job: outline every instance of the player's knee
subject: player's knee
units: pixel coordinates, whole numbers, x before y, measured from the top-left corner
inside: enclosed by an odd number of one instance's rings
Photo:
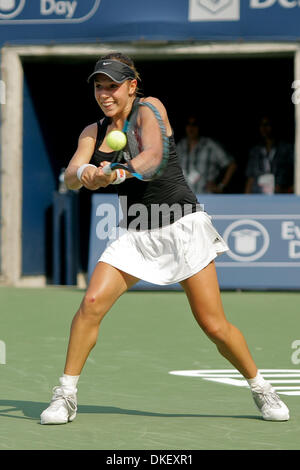
[[[105,297],[100,294],[87,293],[84,298],[81,305],[80,310],[81,315],[85,318],[99,323],[107,312]]]
[[[227,342],[228,337],[229,333],[229,326],[227,323],[221,322],[223,323],[214,323],[208,324],[203,327],[203,329],[207,336],[217,345],[223,344]]]

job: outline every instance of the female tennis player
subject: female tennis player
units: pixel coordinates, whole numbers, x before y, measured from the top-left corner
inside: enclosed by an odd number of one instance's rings
[[[104,57],[96,63],[95,69],[89,79],[94,82],[95,98],[105,117],[100,121],[85,128],[79,138],[78,147],[65,172],[65,181],[69,189],[76,190],[83,186],[91,191],[114,183],[120,196],[126,196],[128,209],[126,229],[105,250],[95,268],[85,295],[72,323],[64,373],[60,379],[60,385],[55,387],[50,405],[41,415],[41,424],[62,424],[75,420],[77,408],[77,385],[82,370],[91,350],[96,344],[101,320],[120,296],[141,279],[161,285],[180,283],[186,293],[193,314],[200,327],[215,344],[219,351],[248,381],[254,401],[265,420],[284,421],[289,420],[289,410],[280,399],[271,385],[260,375],[241,332],[226,319],[223,309],[214,261],[217,256],[229,249],[212,224],[209,215],[201,209],[195,196],[187,185],[177,159],[173,134],[166,110],[160,100],[152,97],[139,99],[141,103],[149,103],[154,106],[162,118],[168,139],[168,159],[164,170],[160,176],[149,181],[140,181],[132,176],[130,171],[114,170],[108,175],[102,169],[117,158],[117,152],[112,152],[106,141],[107,134],[113,130],[122,130],[137,101],[138,74],[132,60],[120,53],[112,53]],[[147,109],[138,118],[144,146],[142,153],[135,158],[144,159],[142,163],[150,168],[162,146],[153,113]],[[133,229],[134,219],[130,210],[134,204],[142,205],[147,213],[139,228]],[[151,208],[162,204],[170,208],[169,214],[154,218]],[[132,171],[136,160],[132,159],[128,168]],[[172,210],[175,203],[177,210]]]

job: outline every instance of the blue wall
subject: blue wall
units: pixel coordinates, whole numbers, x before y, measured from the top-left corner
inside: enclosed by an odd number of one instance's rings
[[[53,170],[50,163],[41,128],[38,119],[37,114],[29,89],[27,81],[25,76],[24,85],[24,110],[23,139],[23,202],[22,225],[22,275],[28,275],[45,274],[46,270],[46,254],[47,246],[50,234],[46,231],[48,226],[46,222],[47,212],[51,209],[53,192],[56,188],[56,183]]]

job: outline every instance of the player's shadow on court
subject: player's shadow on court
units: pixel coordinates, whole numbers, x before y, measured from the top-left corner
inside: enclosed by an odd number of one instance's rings
[[[262,420],[262,417],[254,415],[213,414],[179,413],[162,413],[152,412],[130,409],[126,409],[110,406],[80,405],[78,407],[78,415],[83,414],[114,414],[127,415],[172,418],[218,418],[249,419]],[[49,403],[45,403],[29,401],[5,400],[0,400],[0,417],[8,417],[18,419],[39,420],[43,410],[49,406]],[[20,410],[24,414],[20,417]]]

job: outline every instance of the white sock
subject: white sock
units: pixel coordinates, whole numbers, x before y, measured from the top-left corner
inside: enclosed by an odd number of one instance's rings
[[[267,383],[266,381],[260,373],[259,370],[254,378],[250,379],[246,379],[250,387],[260,386],[261,387],[265,386]]]
[[[63,375],[60,379],[61,384],[65,387],[71,389],[76,389],[77,384],[80,376],[73,376],[65,374],[63,374]]]

